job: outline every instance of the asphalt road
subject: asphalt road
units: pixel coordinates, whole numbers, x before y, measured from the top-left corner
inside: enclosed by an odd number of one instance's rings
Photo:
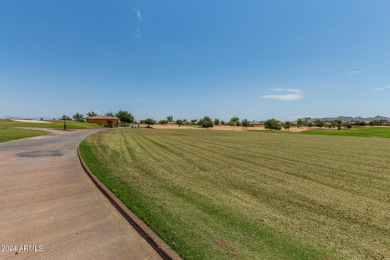
[[[51,134],[22,140],[0,143],[0,259],[129,259],[161,259],[157,253],[131,226],[99,191],[81,168],[76,149],[80,141],[88,135],[101,130],[95,130],[62,131],[50,130]]]

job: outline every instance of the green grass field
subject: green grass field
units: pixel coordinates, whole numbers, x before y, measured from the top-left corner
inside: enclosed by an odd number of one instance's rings
[[[93,172],[134,212],[149,225],[175,250],[186,259],[363,259],[372,258],[383,259],[390,258],[390,139],[300,135],[285,135],[269,133],[197,130],[117,129],[91,135],[81,143],[80,148],[83,157]]]
[[[13,140],[18,139],[43,135],[48,134],[48,132],[42,131],[33,130],[21,129],[6,127],[4,127],[0,126],[0,142],[4,142]]]
[[[369,137],[375,137],[390,138],[390,127],[382,127],[362,126],[354,126],[353,128],[349,129],[343,128],[339,130],[335,129],[319,128],[315,128],[311,130],[302,132],[299,133],[303,134],[322,135],[346,136],[350,136]]]
[[[0,127],[29,127],[44,128],[59,129],[63,129],[63,124],[64,126],[63,120],[50,120],[48,121],[52,123],[38,123],[22,122],[18,122],[6,119],[0,119]],[[67,129],[87,129],[96,128],[100,128],[102,127],[96,124],[86,123],[72,121],[68,121],[66,123],[67,125]]]

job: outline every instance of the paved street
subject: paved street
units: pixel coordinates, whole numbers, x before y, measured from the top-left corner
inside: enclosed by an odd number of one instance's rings
[[[99,130],[62,131],[52,130],[49,135],[4,143],[0,143],[0,243],[2,247],[0,253],[0,259],[14,258],[19,259],[161,259],[157,253],[131,226],[99,191],[81,168],[76,149],[80,141],[88,135]],[[11,250],[6,253],[2,250]]]

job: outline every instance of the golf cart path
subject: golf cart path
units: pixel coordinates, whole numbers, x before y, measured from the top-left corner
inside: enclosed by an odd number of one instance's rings
[[[90,130],[64,131],[48,130],[51,134],[22,140],[0,143],[0,247],[0,259],[14,258],[23,259],[161,259],[155,250],[141,237],[97,188],[92,182],[81,167],[77,154],[77,147],[80,141],[90,134],[102,130],[94,129]]]

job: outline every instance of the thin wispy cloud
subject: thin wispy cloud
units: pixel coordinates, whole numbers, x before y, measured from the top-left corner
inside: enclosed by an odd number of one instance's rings
[[[141,31],[139,27],[137,27],[134,37],[137,38],[141,37]]]
[[[142,21],[142,15],[140,11],[136,9],[134,9],[134,11],[137,17],[140,22]]]
[[[135,9],[133,10],[135,14],[138,21],[137,23],[136,32],[135,30],[134,38],[136,38],[136,39],[141,37],[141,30],[140,26],[143,19],[142,17],[142,13],[139,10]]]
[[[388,89],[390,89],[390,85],[387,85],[376,89],[375,91],[382,91]]]
[[[282,101],[286,101],[299,100],[303,98],[303,96],[302,92],[298,89],[288,89],[280,88],[276,88],[271,90],[274,92],[278,92],[274,94],[270,94],[262,96],[260,97],[263,99],[270,99]]]
[[[358,70],[350,71],[348,74],[352,75],[357,74],[359,74],[365,71],[365,69],[360,69],[362,70]]]

